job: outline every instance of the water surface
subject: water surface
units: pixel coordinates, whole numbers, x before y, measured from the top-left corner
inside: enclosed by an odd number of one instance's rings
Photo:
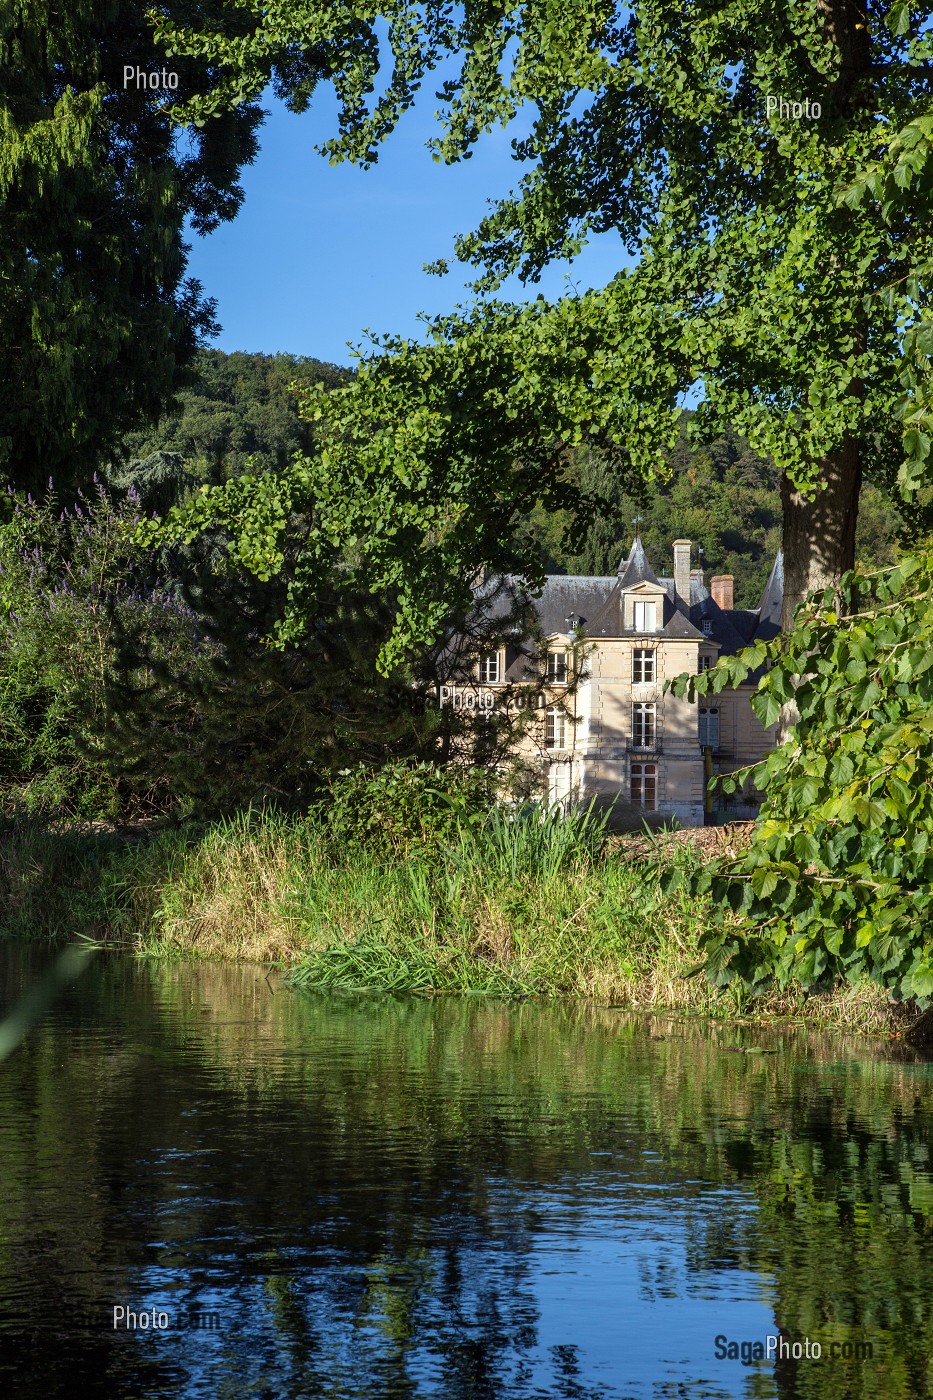
[[[337,1400],[449,1397],[453,1400],[726,1400],[731,1397],[914,1400],[931,1394],[933,1287],[930,1066],[907,1053],[794,1029],[772,1034],[559,1006],[291,994],[252,968],[98,958],[0,1068],[0,1393],[26,1397],[331,1397]],[[736,1361],[716,1339],[753,1343],[820,1343],[820,1360]],[[0,987],[5,1008],[41,973],[40,957],[0,945]]]

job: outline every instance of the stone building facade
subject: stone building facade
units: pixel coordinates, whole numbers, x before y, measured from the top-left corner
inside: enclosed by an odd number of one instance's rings
[[[657,577],[637,537],[614,577],[549,575],[542,596],[534,604],[538,627],[547,641],[547,673],[540,711],[522,743],[540,764],[550,800],[571,804],[595,798],[624,818],[639,820],[651,812],[690,824],[703,824],[707,771],[730,772],[758,761],[775,742],[774,728],[764,729],[749,704],[757,677],[740,687],[692,702],[664,692],[665,681],[684,672],[696,673],[759,639],[771,639],[780,629],[783,565],[779,554],[757,609],[735,609],[732,576],[713,577],[707,590],[701,572],[691,568],[691,543],[675,541],[672,576]],[[475,679],[478,707],[496,705],[496,692],[515,693],[528,678],[528,648],[505,645],[481,658]],[[754,797],[749,806],[736,809],[736,815],[751,815]]]

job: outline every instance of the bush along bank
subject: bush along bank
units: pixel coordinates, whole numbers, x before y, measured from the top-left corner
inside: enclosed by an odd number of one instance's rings
[[[870,1032],[909,1030],[909,1017],[889,1005],[885,994],[867,984],[807,998],[793,989],[751,1001],[738,986],[717,991],[699,970],[699,939],[711,915],[705,899],[689,894],[687,878],[673,895],[662,893],[662,873],[676,863],[690,876],[704,860],[687,842],[652,847],[657,859],[632,859],[606,836],[602,823],[586,813],[568,818],[495,809],[476,822],[464,821],[454,802],[437,801],[434,821],[401,852],[399,827],[350,836],[353,802],[331,821],[318,811],[304,818],[248,813],[194,833],[167,829],[146,840],[126,841],[98,832],[52,832],[21,826],[0,844],[0,919],[5,934],[22,937],[89,938],[108,946],[147,955],[246,959],[280,965],[292,986],[317,990],[481,994],[507,998],[562,996],[613,1005],[763,1020],[800,1016]]]

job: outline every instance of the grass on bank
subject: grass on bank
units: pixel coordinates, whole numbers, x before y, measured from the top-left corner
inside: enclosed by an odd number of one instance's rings
[[[695,970],[706,905],[682,890],[667,898],[660,893],[657,866],[627,857],[607,842],[601,823],[588,816],[515,820],[501,810],[447,842],[411,847],[403,860],[354,842],[338,842],[324,820],[251,813],[192,834],[174,829],[131,843],[103,833],[17,828],[0,843],[0,928],[18,937],[88,937],[143,954],[235,958],[283,964],[296,987],[484,994],[502,997],[565,996],[611,1004],[709,1014],[801,1015],[804,998],[787,994],[750,1006],[737,991],[717,994]],[[848,989],[806,1002],[806,1015],[868,1031],[891,1028],[887,999],[876,988]],[[695,865],[703,856],[688,845],[664,849],[663,860]]]

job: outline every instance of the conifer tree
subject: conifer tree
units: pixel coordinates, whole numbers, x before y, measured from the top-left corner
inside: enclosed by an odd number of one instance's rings
[[[196,56],[169,58],[153,38],[145,4],[132,0],[78,0],[63,7],[26,0],[0,8],[0,427],[0,475],[19,488],[87,481],[124,432],[156,417],[181,381],[199,340],[214,328],[213,306],[196,281],[186,278],[185,220],[200,234],[234,215],[242,200],[238,171],[254,157],[261,110],[254,100],[230,108],[186,131],[174,117],[179,103],[211,90],[221,71],[218,63]],[[205,22],[231,37],[243,23],[225,5],[178,2],[162,6],[161,13],[193,27]]]

